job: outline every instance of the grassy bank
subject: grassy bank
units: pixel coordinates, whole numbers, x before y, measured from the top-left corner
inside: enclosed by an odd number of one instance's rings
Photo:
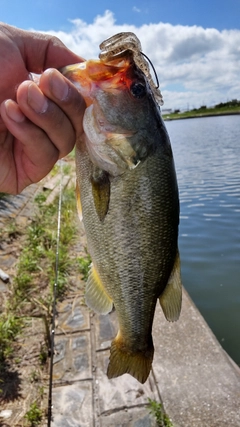
[[[33,202],[36,213],[26,227],[18,226],[14,219],[0,231],[0,241],[9,242],[9,251],[12,246],[18,255],[18,261],[14,268],[15,272],[11,271],[12,280],[3,306],[0,311],[0,403],[3,409],[8,402],[21,397],[26,410],[21,421],[21,425],[32,426],[44,425],[46,412],[48,380],[48,360],[50,344],[49,339],[49,332],[52,319],[53,290],[56,274],[56,254],[58,211],[58,196],[50,205],[46,202],[49,191],[41,191]],[[62,204],[58,270],[57,293],[58,300],[64,298],[73,288],[76,293],[83,293],[84,282],[90,261],[84,250],[78,250],[80,237],[79,224],[76,213],[75,185],[71,185],[63,190]],[[58,174],[59,170],[55,168],[53,173]],[[68,166],[67,175],[72,175]],[[80,279],[76,285],[76,276]]]
[[[162,115],[164,120],[172,120],[181,119],[207,117],[225,115],[231,115],[240,114],[240,101],[235,100],[229,102],[217,104],[215,107],[209,108],[205,106],[201,106],[200,108],[182,112],[180,110],[176,110],[172,113],[168,114],[164,114]]]

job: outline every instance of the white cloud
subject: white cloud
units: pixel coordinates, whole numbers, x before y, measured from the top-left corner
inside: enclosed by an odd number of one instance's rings
[[[135,6],[131,9],[135,12],[140,13],[141,11],[142,10]]]
[[[194,26],[173,25],[166,23],[150,24],[139,27],[132,25],[117,25],[112,11],[107,11],[102,15],[98,15],[90,25],[78,18],[72,21],[72,30],[68,33],[52,31],[47,32],[57,36],[74,52],[87,59],[98,57],[99,51],[98,45],[105,39],[116,33],[124,31],[132,31],[138,36],[142,44],[143,52],[149,56],[157,71],[164,100],[164,108],[184,108],[188,105],[198,107],[203,103],[209,105],[234,98],[240,99],[240,81],[239,77],[240,63],[240,30],[227,30],[221,31]]]

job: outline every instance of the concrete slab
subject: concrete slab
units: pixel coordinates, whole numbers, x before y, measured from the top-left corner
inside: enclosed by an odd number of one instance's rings
[[[104,415],[118,412],[119,410],[128,409],[132,407],[142,407],[148,404],[148,398],[154,399],[158,400],[158,394],[152,374],[144,385],[141,384],[131,376],[127,374],[117,378],[109,380],[106,375],[106,370],[108,363],[109,351],[105,351],[97,353],[97,363],[96,376],[98,385],[99,403],[100,415]]]
[[[130,426],[134,427],[141,426],[155,426],[155,422],[151,417],[147,408],[148,398],[159,400],[158,391],[155,385],[153,376],[151,374],[144,386],[128,374],[122,376],[115,379],[109,380],[106,375],[109,358],[111,341],[115,337],[118,327],[116,312],[113,312],[106,316],[93,315],[91,321],[91,330],[94,334],[92,345],[95,349],[94,356],[94,372],[93,372],[95,388],[95,396],[96,424],[102,427],[109,426]]]
[[[100,422],[100,426],[103,427],[156,427],[157,425],[153,418],[147,413],[145,408],[137,407],[133,408],[121,410],[116,413],[109,414],[101,417]]]
[[[118,328],[118,323],[116,313],[115,311],[107,315],[93,315],[92,320],[94,323],[95,339],[96,351],[100,351],[106,349],[110,349],[111,342],[114,337],[116,336]]]
[[[90,316],[88,308],[82,304],[82,297],[80,296],[73,299],[68,299],[57,305],[57,311],[58,315],[56,319],[56,334],[69,333],[73,333],[81,330],[90,330],[90,320],[89,316]]]
[[[240,426],[240,370],[226,354],[218,342],[201,315],[186,292],[184,292],[182,313],[179,321],[171,324],[166,321],[159,307],[157,307],[153,330],[153,335],[155,350],[153,369],[166,411],[172,420],[175,427],[226,427],[235,427]]]
[[[66,383],[86,379],[92,379],[91,353],[90,334],[89,330],[68,336],[60,335],[55,337],[55,348],[54,363],[53,378],[54,384],[61,383]]]
[[[84,381],[82,382],[77,382],[71,385],[59,387],[54,388],[52,393],[53,411],[52,409],[53,420],[51,424],[52,427],[90,427],[94,425],[93,420],[93,398],[92,381]]]
[[[54,361],[53,378],[54,384],[65,383],[87,379],[92,379],[91,341],[90,332],[90,328],[89,311],[87,307],[80,305],[81,297],[77,297],[73,299],[68,299],[62,302],[57,305],[57,313],[55,333],[55,344]]]

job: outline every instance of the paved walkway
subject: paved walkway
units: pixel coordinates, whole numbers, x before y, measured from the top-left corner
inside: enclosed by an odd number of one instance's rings
[[[106,374],[110,343],[117,330],[117,322],[115,313],[105,316],[92,315],[87,308],[81,304],[82,299],[66,300],[58,308],[59,313],[56,340],[56,352],[54,368],[53,415],[54,416],[53,427],[113,426],[149,427],[156,425],[150,416],[147,408],[148,398],[163,402],[165,410],[172,420],[174,427],[240,427],[240,370],[223,350],[186,292],[184,292],[181,318],[177,323],[171,324],[166,321],[159,307],[157,307],[153,330],[153,338],[155,346],[155,353],[152,373],[144,386],[128,375],[108,381]]]
[[[153,328],[153,337],[155,348],[153,369],[146,383],[142,385],[128,374],[109,381],[106,375],[110,344],[117,331],[117,321],[115,313],[105,316],[98,316],[90,312],[83,302],[82,296],[71,295],[63,302],[58,305],[58,312],[55,343],[53,398],[53,427],[151,427],[156,425],[147,408],[148,398],[163,402],[166,411],[175,427],[240,427],[240,370],[223,350],[186,292],[184,292],[182,313],[179,321],[172,324],[165,320],[159,306],[157,308]],[[26,221],[32,208],[31,199],[36,193],[38,186],[31,186],[7,206],[0,206],[0,224],[5,214],[14,218],[21,212],[17,220]],[[4,265],[10,258],[1,259]],[[3,292],[5,285],[0,281]]]

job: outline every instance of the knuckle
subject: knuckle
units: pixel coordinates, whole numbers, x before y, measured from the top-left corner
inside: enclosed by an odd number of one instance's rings
[[[58,131],[64,129],[66,126],[67,119],[65,113],[58,107],[51,103],[51,105],[48,112],[49,112],[49,120],[51,124],[51,128],[55,131]]]

